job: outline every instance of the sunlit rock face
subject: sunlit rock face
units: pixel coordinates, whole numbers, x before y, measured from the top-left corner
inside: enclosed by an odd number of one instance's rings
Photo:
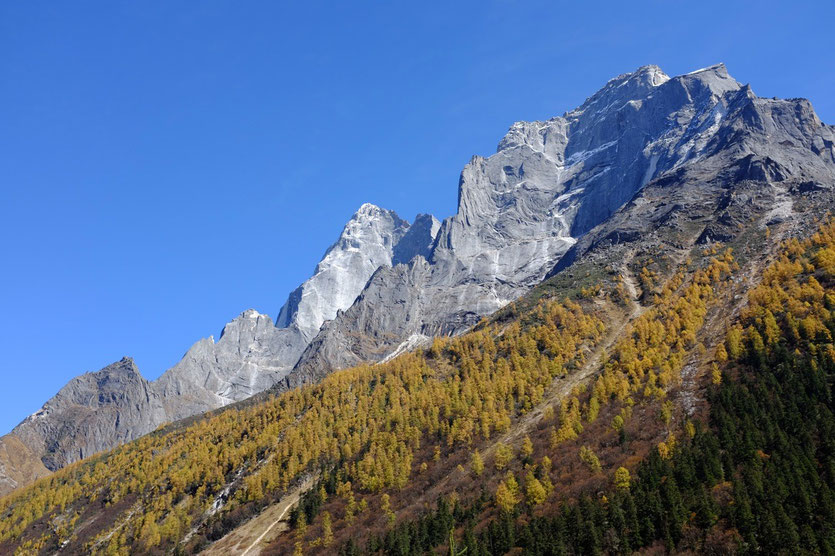
[[[176,420],[214,408],[245,399],[272,386],[286,376],[299,356],[304,346],[304,341],[300,332],[296,327],[277,329],[269,316],[250,309],[226,325],[217,341],[211,337],[203,339],[194,344],[179,362],[160,377],[153,386],[163,400],[169,420]]]
[[[351,306],[374,272],[382,266],[391,266],[395,248],[409,230],[409,224],[392,211],[382,209],[366,202],[353,216],[345,226],[338,240],[327,251],[317,266],[313,275],[293,292],[279,314],[276,324],[280,327],[297,326],[307,340],[313,339],[325,321],[334,319],[338,310],[346,310]]]
[[[165,421],[165,413],[161,398],[154,392],[153,385],[141,376],[132,359],[125,358],[94,373],[87,373],[73,379],[65,386],[37,412],[26,419],[11,432],[33,452],[40,457],[43,464],[50,470],[55,470],[69,463],[146,434]]]
[[[435,262],[456,261],[476,276],[512,283],[528,283],[540,275],[585,232],[606,219],[656,175],[701,155],[741,85],[729,76],[723,64],[671,79],[656,66],[647,66],[613,79],[577,109],[544,122],[515,122],[499,144],[497,153],[488,158],[476,157],[464,168],[460,180],[458,213],[444,222],[434,256]]]

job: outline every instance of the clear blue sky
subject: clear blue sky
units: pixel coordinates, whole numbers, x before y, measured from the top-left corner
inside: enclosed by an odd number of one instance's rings
[[[74,375],[97,369],[130,354],[146,377],[153,378],[175,363],[196,339],[220,332],[223,324],[250,306],[274,317],[290,291],[306,278],[351,214],[366,200],[394,210],[409,220],[419,211],[444,217],[454,213],[459,171],[473,154],[489,155],[512,121],[548,118],[573,108],[613,76],[652,62],[674,75],[723,61],[738,80],[750,83],[760,96],[810,97],[823,121],[835,123],[835,62],[830,41],[835,12],[828,2],[667,1],[598,3],[542,1],[351,2],[113,1],[3,2],[0,6],[0,228],[3,240],[0,280],[0,434],[34,411]]]

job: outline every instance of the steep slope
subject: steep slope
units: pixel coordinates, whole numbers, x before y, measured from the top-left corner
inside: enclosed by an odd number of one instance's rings
[[[636,510],[655,517],[630,538],[613,515],[617,541],[633,549],[665,541],[669,547],[732,546],[734,527],[765,547],[787,547],[750,524],[734,507],[751,507],[746,494],[726,486],[736,479],[732,468],[696,483],[665,464],[687,469],[688,427],[705,415],[710,382],[725,382],[710,369],[728,324],[740,317],[763,333],[728,334],[727,355],[739,361],[755,361],[776,336],[766,312],[742,308],[747,290],[759,281],[768,259],[780,261],[764,274],[771,284],[787,280],[784,294],[756,290],[752,302],[775,310],[790,342],[817,358],[818,369],[831,367],[831,321],[829,290],[834,287],[835,229],[832,224],[803,244],[794,240],[777,253],[780,238],[811,237],[817,220],[835,206],[827,170],[833,163],[830,151],[788,173],[769,171],[808,156],[799,135],[797,151],[785,150],[778,166],[755,162],[743,149],[736,164],[719,152],[655,179],[612,217],[575,244],[583,255],[475,332],[381,364],[335,373],[319,384],[292,391],[261,403],[146,436],[116,451],[75,466],[0,502],[0,551],[23,546],[43,551],[117,551],[195,550],[252,517],[324,467],[327,477],[301,501],[307,529],[293,513],[294,533],[276,537],[273,550],[285,554],[299,541],[306,551],[327,553],[350,538],[368,547],[412,546],[417,552],[448,542],[450,526],[466,524],[444,513],[443,504],[461,504],[455,515],[505,523],[462,535],[468,547],[513,545],[540,537],[541,529],[524,530],[530,520],[507,521],[523,500],[534,517],[567,515],[571,536],[560,541],[583,551],[601,546],[605,521],[597,515],[626,504],[624,484],[634,493]],[[437,502],[440,534],[412,538],[412,518]],[[405,281],[419,283],[431,269],[427,260],[417,256],[407,265],[395,265]],[[832,130],[810,118],[808,144],[826,145]],[[740,462],[767,458],[777,447],[743,445]],[[695,433],[693,449],[718,461],[715,442]],[[700,485],[713,491],[730,525],[718,523]],[[684,534],[685,527],[716,527],[711,540]],[[359,299],[345,314],[354,313],[377,280],[373,277]],[[826,538],[828,529],[816,526],[805,538]],[[801,492],[824,487],[807,475]],[[712,240],[720,232],[739,258]],[[686,490],[682,501],[673,489],[673,477]],[[776,299],[794,314],[784,317],[774,305]],[[398,312],[387,327],[412,318]],[[575,508],[596,508],[574,520]],[[525,536],[500,536],[510,527]],[[756,498],[771,513],[773,501]],[[560,499],[581,501],[563,509]],[[794,352],[772,348],[775,357]],[[558,301],[568,294],[580,303]],[[409,307],[408,288],[400,305]],[[603,491],[611,502],[595,501]]]
[[[46,476],[50,473],[37,456],[14,435],[9,434],[0,438],[0,497],[19,487],[33,482],[39,478]]]
[[[728,97],[723,117],[714,123],[709,134],[702,132],[698,139],[704,145],[696,159],[660,174],[608,220],[581,238],[558,263],[551,274],[567,268],[577,260],[590,260],[593,252],[609,249],[629,250],[629,243],[639,242],[646,248],[663,243],[667,252],[689,248],[694,240],[701,244],[729,240],[753,218],[762,219],[761,228],[794,221],[812,204],[828,206],[835,183],[835,128],[821,123],[807,99],[759,99],[747,86]]]
[[[440,228],[441,224],[434,216],[426,214],[418,214],[409,229],[394,248],[390,266],[394,266],[398,264],[407,264],[415,257],[419,255],[425,259],[428,259],[431,253]]]
[[[368,367],[335,375],[319,385],[295,390],[246,410],[231,409],[182,429],[177,428],[146,436],[96,460],[101,465],[84,463],[60,471],[40,484],[1,500],[0,515],[12,514],[0,533],[0,544],[14,538],[18,544],[30,539],[28,528],[35,521],[18,522],[22,511],[39,522],[38,512],[31,516],[24,507],[31,494],[44,488],[51,493],[46,509],[63,503],[70,514],[77,512],[79,517],[57,542],[67,541],[67,551],[89,551],[112,542],[118,547],[122,534],[134,529],[133,518],[157,512],[153,508],[182,503],[183,516],[178,517],[177,536],[193,528],[203,535],[214,525],[212,499],[221,510],[231,498],[238,500],[247,493],[257,500],[256,489],[265,492],[262,480],[271,478],[266,490],[278,492],[300,477],[299,473],[321,457],[337,457],[339,452],[360,454],[363,444],[375,438],[385,438],[391,425],[408,416],[394,411],[381,413],[374,400],[395,400],[405,385],[411,384],[409,399],[401,397],[402,408],[411,414],[425,403],[437,404],[441,392],[450,401],[459,387],[448,380],[452,356],[445,354],[434,365],[408,353],[402,358],[380,366]],[[593,343],[600,333],[595,317],[583,314],[578,306],[549,305],[548,329],[556,341],[553,349],[565,363],[581,355],[587,341]],[[369,485],[401,480],[411,459],[406,446],[383,446],[388,460],[397,462],[397,479],[382,470],[375,471],[372,458],[362,463]],[[83,479],[85,484],[100,491],[94,504],[82,509],[80,496],[92,499],[75,488],[75,481],[92,470],[97,474]],[[538,366],[529,379],[538,383],[548,382],[560,367],[550,364]],[[171,481],[171,492],[148,498],[145,489],[156,480]],[[508,349],[536,332],[528,327],[506,339]],[[455,411],[459,423],[451,431],[445,424],[445,435],[459,429],[469,418],[469,411],[462,407]],[[149,520],[148,545],[133,550],[152,550],[159,542]],[[421,428],[442,426],[440,419],[427,413],[421,420]],[[510,381],[510,366],[483,370]],[[497,417],[514,412],[504,401],[491,414]],[[496,382],[479,377],[480,389],[490,389]],[[36,526],[46,533],[44,550],[52,546],[52,533]],[[113,509],[105,515],[97,512],[102,503]],[[464,349],[471,337],[452,349]],[[234,476],[234,486],[226,490],[226,482]],[[551,358],[530,353],[544,363]],[[123,529],[118,525],[125,519],[132,524]],[[289,466],[284,453],[293,453]],[[321,442],[332,434],[334,442]],[[113,527],[118,527],[114,535],[108,534]]]
[[[132,359],[126,358],[94,373],[87,373],[72,380],[37,412],[26,419],[11,432],[34,453],[42,455],[41,459],[46,467],[52,470],[146,434],[167,419],[161,400],[150,383],[141,376]]]
[[[231,409],[191,425],[145,437],[111,453],[73,467],[0,502],[0,553],[21,547],[43,552],[194,552],[274,503],[287,507],[282,495],[324,468],[324,476],[291,513],[292,532],[280,534],[266,553],[287,554],[298,542],[306,553],[401,551],[420,554],[454,540],[476,553],[505,552],[516,545],[540,553],[552,542],[578,552],[627,551],[666,543],[668,550],[740,546],[736,531],[751,545],[779,551],[825,545],[834,530],[826,518],[834,484],[828,473],[833,453],[825,431],[834,426],[830,376],[835,370],[831,346],[833,324],[828,299],[835,287],[835,223],[813,236],[812,218],[831,207],[815,205],[799,230],[812,240],[757,244],[757,255],[740,265],[727,249],[714,245],[691,252],[692,259],[660,276],[659,296],[637,313],[617,296],[616,280],[603,279],[599,291],[582,296],[580,303],[545,300],[512,320],[503,319],[456,339],[436,341],[431,349],[379,365],[336,372],[317,385],[292,391],[247,409]],[[735,386],[732,368],[724,375],[711,372],[711,363],[729,358],[742,368],[755,364],[749,385]],[[782,505],[793,535],[774,536],[767,519],[751,519],[751,511],[775,512]],[[715,402],[720,418],[716,433],[706,432],[707,398]],[[587,387],[563,388],[578,373],[591,379]],[[738,313],[752,282],[764,285],[750,292],[750,306]],[[611,326],[627,314],[634,319],[626,329]],[[778,261],[763,272],[759,270],[770,257]],[[803,464],[809,457],[819,458],[824,465]],[[804,433],[795,439],[788,433],[800,426]],[[753,410],[767,419],[744,419]],[[774,233],[789,233],[786,221]]]
[[[303,343],[300,331],[294,327],[279,329],[274,326],[270,317],[249,309],[225,326],[217,342],[213,338],[203,339],[192,346],[179,363],[160,377],[154,384],[155,390],[164,401],[169,420],[176,420],[247,398],[270,387],[286,375],[293,361],[298,358],[299,348]]]
[[[423,256],[418,255],[406,264],[380,268],[370,279],[366,287],[351,307],[323,326],[321,332],[308,346],[302,355],[299,364],[287,377],[285,385],[291,387],[316,381],[333,369],[352,366],[365,361],[380,361],[392,353],[392,348],[407,339],[404,343],[414,348],[429,340],[430,335],[441,334],[442,330],[429,331],[422,325],[423,312],[430,302],[427,287],[431,278],[432,268]],[[449,321],[450,326],[461,326]]]
[[[436,504],[415,517],[410,513],[413,494],[393,494],[386,504],[408,518],[386,527],[381,516],[369,515],[346,523],[335,519],[324,535],[324,516],[339,516],[348,507],[344,495],[339,502],[322,498],[313,488],[299,506],[311,537],[294,530],[297,538],[315,538],[300,545],[320,554],[325,537],[344,554],[403,552],[411,554],[444,551],[480,554],[628,553],[828,553],[835,540],[834,454],[831,431],[835,428],[832,379],[835,374],[832,340],[835,327],[828,298],[835,289],[835,228],[831,220],[814,234],[814,225],[803,230],[808,239],[786,241],[775,254],[777,259],[751,282],[736,279],[709,288],[721,296],[705,316],[722,326],[714,337],[708,324],[698,338],[709,343],[709,350],[696,348],[683,367],[680,382],[666,385],[660,401],[653,389],[618,402],[620,394],[582,417],[577,440],[543,441],[541,432],[552,428],[546,415],[529,431],[531,436],[504,456],[473,458],[469,473],[458,472],[458,492],[475,492],[479,485],[494,484],[493,495],[459,495],[448,488],[436,493]],[[614,351],[610,365],[616,370],[658,372],[659,380],[666,370],[664,361],[641,365],[641,360],[653,359],[656,344],[651,329],[636,325],[632,331],[646,355]],[[605,369],[588,395],[575,391],[588,411],[613,376]],[[290,534],[280,537],[265,554],[286,553],[295,543]],[[572,419],[573,399],[566,399],[557,426]],[[646,429],[657,431],[645,456],[638,446],[647,441]],[[373,526],[379,533],[365,534]]]

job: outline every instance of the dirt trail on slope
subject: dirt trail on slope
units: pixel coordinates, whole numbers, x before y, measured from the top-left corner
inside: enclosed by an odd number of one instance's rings
[[[277,503],[264,509],[261,513],[232,531],[200,553],[206,556],[228,556],[232,555],[251,556],[258,556],[263,549],[281,533],[287,529],[288,525],[284,522],[287,518],[291,509],[299,500],[302,494],[312,487],[315,479],[312,477],[307,479],[299,486],[290,492]]]
[[[577,386],[599,371],[603,363],[602,358],[622,335],[626,327],[633,321],[643,314],[647,308],[639,303],[639,291],[632,273],[629,269],[628,264],[624,264],[621,270],[621,275],[626,289],[630,296],[628,312],[615,318],[608,326],[604,337],[592,351],[588,359],[581,368],[569,375],[556,379],[542,401],[532,410],[519,418],[510,431],[499,437],[484,451],[484,455],[488,455],[495,451],[499,444],[508,444],[512,443],[522,436],[540,421],[547,407],[563,400]]]
[[[744,265],[729,278],[729,283],[710,309],[698,337],[700,342],[705,345],[708,350],[707,354],[692,353],[681,373],[681,387],[677,393],[677,401],[687,417],[692,417],[700,407],[707,407],[704,392],[700,385],[703,375],[711,371],[714,360],[713,355],[719,344],[723,342],[730,326],[739,319],[743,308],[748,304],[748,293],[761,283],[764,270],[779,257],[779,247],[790,235],[786,226],[776,227],[771,242],[771,247],[764,256],[755,258]]]
[[[542,400],[534,409],[519,418],[508,432],[491,440],[490,445],[482,450],[482,456],[489,456],[496,450],[499,444],[513,444],[540,422],[546,408],[559,403],[569,395],[573,388],[584,382],[599,371],[603,363],[602,359],[621,336],[628,325],[643,314],[647,308],[639,303],[639,290],[627,263],[623,263],[621,270],[624,285],[630,297],[626,311],[618,313],[607,325],[607,329],[603,338],[591,352],[589,357],[582,367],[573,373],[562,378],[555,379]],[[451,480],[459,480],[461,471],[453,470],[432,488],[432,492],[442,491]],[[632,253],[628,254],[627,261],[631,260]]]

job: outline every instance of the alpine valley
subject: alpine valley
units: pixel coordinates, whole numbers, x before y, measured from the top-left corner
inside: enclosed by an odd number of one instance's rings
[[[72,380],[0,442],[0,553],[204,554],[565,554],[690,552],[835,553],[835,225],[828,215],[835,205],[835,128],[821,123],[807,99],[760,99],[720,64],[671,78],[654,65],[613,78],[576,109],[546,121],[514,123],[490,157],[474,156],[459,176],[457,213],[443,220],[421,213],[410,223],[391,211],[367,203],[358,209],[307,280],[288,295],[275,320],[250,308],[225,325],[219,337],[202,339],[156,381],[147,381],[129,357]]]

